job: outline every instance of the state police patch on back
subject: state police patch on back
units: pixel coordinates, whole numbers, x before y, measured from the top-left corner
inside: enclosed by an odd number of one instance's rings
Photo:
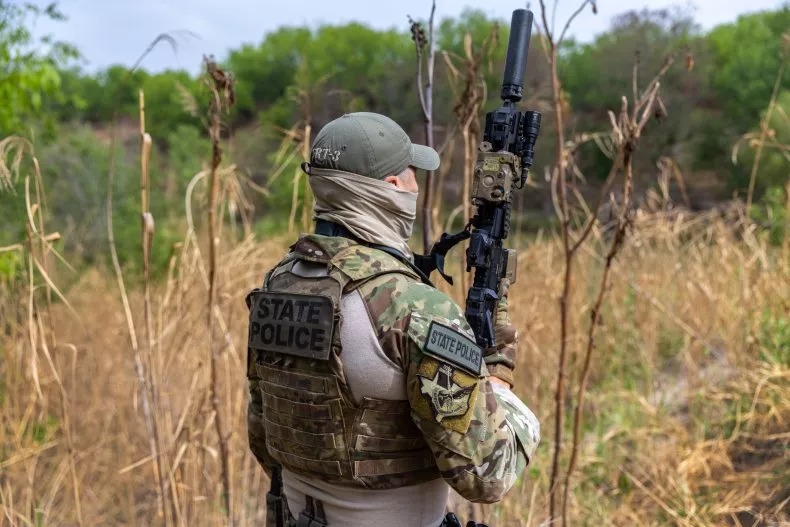
[[[331,298],[326,296],[260,291],[255,291],[251,296],[248,343],[250,347],[255,349],[298,356],[306,358],[327,360],[330,354],[334,321],[334,307]]]

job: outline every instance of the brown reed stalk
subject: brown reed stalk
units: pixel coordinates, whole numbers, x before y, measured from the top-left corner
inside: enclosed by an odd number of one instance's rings
[[[433,148],[434,146],[433,105],[433,83],[435,58],[434,20],[437,3],[433,0],[428,23],[428,33],[427,38],[422,24],[408,17],[412,39],[415,44],[417,68],[416,79],[419,102],[423,118],[426,145]],[[434,237],[433,230],[434,171],[427,171],[423,194],[422,214],[423,218],[423,251],[427,254],[433,244]],[[424,52],[427,45],[427,63],[426,65]]]
[[[288,232],[290,233],[294,232],[296,225],[296,218],[297,210],[299,207],[299,190],[301,186],[303,173],[300,167],[298,165],[294,171],[292,183],[292,198],[288,221]],[[299,150],[303,150],[300,147]]]
[[[142,406],[151,455],[154,466],[155,478],[158,483],[158,502],[161,506],[167,522],[169,521],[163,488],[162,475],[157,447],[158,437],[152,403],[150,399],[151,387],[147,385],[148,374],[142,360],[133,317],[115,243],[113,221],[113,190],[116,158],[118,109],[120,105],[120,93],[117,93],[111,126],[109,164],[107,183],[107,195],[105,203],[108,242],[113,269],[121,296],[125,319],[134,358],[134,366],[142,398]],[[126,73],[126,77],[122,86],[124,87],[133,74],[148,55],[162,42],[169,44],[174,51],[178,48],[174,36],[164,33],[158,35],[141,54],[133,65]],[[146,229],[145,218],[143,218],[143,237],[145,246]],[[144,123],[141,118],[141,130],[144,130]]]
[[[124,279],[117,252],[114,235],[113,218],[113,189],[115,169],[115,159],[116,139],[115,128],[113,125],[110,143],[110,156],[107,186],[107,196],[105,202],[106,221],[109,250],[118,288],[120,292],[131,347],[134,355],[135,369],[139,380],[145,378],[142,366],[138,359],[139,355],[139,347],[133,318]],[[152,429],[149,425],[151,412],[150,403],[147,398],[147,392],[143,392],[143,410],[150,441],[152,436]]]
[[[309,227],[309,212],[312,208],[311,203],[310,187],[299,164],[294,170],[292,186],[292,199],[288,222],[288,232],[294,232],[296,228],[296,221],[297,211],[300,207],[299,192],[304,186],[304,195],[301,204],[301,217],[300,226],[306,231]],[[297,143],[294,150],[294,153],[298,152],[303,161],[309,161],[310,157],[310,140],[311,128],[309,121],[302,127],[295,128],[290,131],[294,132],[293,139]]]
[[[786,262],[790,262],[790,180],[788,180],[784,186],[785,196],[785,218],[783,242],[783,260]]]
[[[33,172],[34,176],[33,180],[36,197],[37,208],[38,232],[45,233],[43,212],[46,207],[46,196],[44,192],[39,163],[35,155],[31,155],[31,159]],[[53,344],[57,345],[56,335],[54,329],[51,324],[52,292],[51,288],[45,288],[47,320],[49,324],[49,334],[53,340]],[[49,271],[49,251],[50,245],[39,235],[39,242],[41,265],[45,270]]]
[[[499,27],[495,24],[478,48],[474,50],[471,33],[466,33],[464,37],[464,56],[460,57],[445,50],[442,55],[448,67],[448,74],[456,101],[453,109],[462,140],[464,157],[461,202],[459,206],[465,226],[470,221],[472,204],[469,198],[472,178],[478,145],[476,140],[480,131],[480,111],[487,98],[486,85],[482,75],[482,68],[485,60],[490,60],[494,49],[499,45]],[[469,278],[467,273],[461,273],[460,288],[464,296],[468,288]],[[461,268],[465,267],[465,254],[460,251]]]
[[[299,155],[303,161],[310,162],[310,144],[312,132],[312,94],[320,89],[329,77],[324,77],[309,89],[298,89],[292,97],[298,106],[301,119],[289,129],[282,129],[283,137],[276,156],[275,165],[279,165],[267,182],[267,186],[271,186],[275,180],[292,159]],[[292,199],[288,222],[288,232],[295,232],[297,211],[300,207],[299,196],[300,189],[304,188],[304,194],[301,203],[301,228],[306,231],[310,226],[310,213],[312,209],[312,195],[310,186],[298,163],[293,173],[292,188]],[[289,156],[285,157],[287,150],[291,150]]]
[[[108,173],[107,196],[105,203],[108,241],[113,267],[120,292],[127,326],[133,351],[137,354],[138,346],[137,337],[133,319],[115,243],[112,217],[113,213],[113,185],[114,181],[117,138],[116,127],[118,111],[120,104],[120,94],[115,94],[117,98],[112,120],[110,143],[110,157]],[[162,42],[168,43],[175,51],[177,47],[176,41],[171,35],[163,33],[158,35],[138,58],[134,64],[127,72],[125,81],[129,80],[132,74],[140,65],[145,58],[150,53]]]
[[[310,227],[313,197],[310,185],[305,177],[303,202],[302,207],[302,228],[303,232],[307,232]],[[304,161],[309,161],[310,157],[311,133],[312,135],[311,115],[308,113],[306,117],[306,121],[303,132],[304,136],[302,143],[302,150],[301,154]]]
[[[28,221],[26,228],[27,240],[29,290],[28,301],[28,330],[33,348],[31,353],[36,354],[39,346],[48,362],[60,394],[60,412],[62,420],[62,428],[66,441],[68,471],[71,478],[72,489],[78,526],[84,525],[82,510],[80,485],[76,470],[75,453],[67,393],[58,370],[52,358],[47,341],[48,337],[34,295],[36,288],[35,279],[36,271],[44,278],[46,285],[45,289],[48,307],[51,306],[51,294],[53,290],[57,291],[49,275],[46,255],[53,249],[45,237],[43,212],[44,208],[43,190],[39,163],[31,148],[30,156],[32,162],[34,178],[35,202],[32,198],[30,187],[31,178],[29,174],[25,176],[25,198]],[[51,325],[49,337],[54,341],[54,333]],[[58,290],[58,295],[63,297]]]
[[[443,144],[438,150],[441,161],[440,166],[436,175],[435,192],[433,192],[433,197],[431,205],[432,225],[442,226],[441,216],[444,202],[442,199],[445,189],[448,175],[452,168],[452,160],[454,155],[456,143],[457,126],[453,126],[446,135]],[[444,230],[449,232],[449,227]]]
[[[29,157],[31,166],[24,178],[24,197],[27,222],[25,226],[26,236],[24,242],[7,247],[0,248],[0,252],[20,251],[25,259],[26,311],[25,332],[27,342],[30,346],[31,368],[35,393],[41,402],[46,403],[37,369],[37,358],[40,351],[46,359],[59,393],[59,411],[62,422],[60,427],[65,438],[67,471],[71,479],[73,497],[78,526],[84,525],[80,484],[76,469],[76,455],[73,438],[68,396],[59,371],[52,357],[49,341],[57,345],[51,318],[51,298],[53,293],[57,295],[72,314],[76,315],[71,305],[54,283],[50,275],[48,256],[53,254],[66,263],[51,243],[60,239],[59,232],[47,233],[45,229],[44,214],[46,203],[40,168],[32,143],[15,135],[0,141],[0,190],[10,187],[19,177],[25,157]],[[36,299],[36,292],[43,285],[37,283],[37,276],[43,280],[44,295],[47,305],[46,322]],[[32,501],[34,496],[33,481],[31,477],[27,494]],[[13,151],[13,159],[9,167],[6,160]],[[29,455],[36,456],[46,449],[42,448]],[[33,514],[32,504],[24,508]],[[17,513],[19,519],[29,523],[23,516]],[[35,401],[35,396],[30,405],[31,410]],[[11,524],[17,523],[11,518]],[[13,504],[9,510],[13,511]]]
[[[600,312],[609,284],[609,278],[612,264],[624,241],[631,222],[630,216],[633,203],[633,180],[632,159],[642,132],[646,124],[655,113],[654,109],[661,104],[658,94],[661,79],[674,61],[675,55],[669,55],[662,67],[639,98],[634,100],[630,113],[627,99],[623,97],[619,117],[615,120],[613,112],[609,113],[613,128],[612,138],[616,153],[607,181],[611,181],[621,173],[623,178],[622,196],[611,242],[605,257],[604,268],[594,303],[590,314],[584,359],[579,381],[573,420],[573,437],[570,458],[564,482],[564,495],[562,505],[562,518],[563,526],[568,525],[568,507],[571,479],[577,460],[583,411],[584,400],[595,344],[596,331],[600,322]],[[638,70],[635,65],[633,76],[634,95],[637,95],[637,76]],[[594,221],[601,202],[601,198],[591,214],[590,221]],[[579,246],[579,240],[573,247]]]
[[[669,195],[669,181],[670,177],[675,179],[679,188],[683,202],[686,208],[690,208],[691,205],[684,178],[677,163],[671,158],[663,156],[658,159],[657,164],[661,174],[661,177],[665,179],[666,188],[664,191],[668,199]]]
[[[171,488],[175,500],[168,504],[165,478],[168,473],[164,459],[165,453],[161,447],[161,430],[153,409],[159,408],[159,398],[153,372],[154,363],[153,359],[154,341],[153,322],[151,312],[150,257],[155,227],[154,218],[149,209],[150,183],[149,169],[152,138],[146,131],[145,99],[143,90],[139,90],[140,170],[141,234],[143,273],[143,301],[146,344],[144,357],[138,348],[135,352],[135,367],[138,378],[138,382],[143,401],[143,411],[146,425],[154,475],[159,494],[158,499],[159,512],[164,516],[166,526],[173,522],[171,507],[176,501],[175,497],[176,489]]]
[[[228,436],[225,431],[223,414],[218,393],[218,379],[217,364],[220,352],[215,342],[215,318],[213,314],[216,302],[217,280],[217,260],[218,246],[216,209],[219,190],[218,170],[222,160],[221,137],[221,117],[223,110],[228,111],[235,101],[234,82],[232,75],[219,68],[212,58],[204,58],[206,77],[211,93],[211,101],[209,107],[210,124],[209,131],[212,149],[209,177],[208,221],[209,253],[209,279],[207,312],[209,333],[210,369],[210,399],[216,431],[219,443],[222,484],[222,499],[227,519],[233,524],[232,495],[230,465],[228,450]]]
[[[153,337],[152,322],[150,314],[151,307],[150,296],[150,255],[155,229],[154,217],[149,209],[149,195],[150,191],[149,184],[149,165],[152,142],[151,136],[146,132],[145,109],[145,100],[143,90],[139,90],[139,118],[141,150],[140,155],[140,168],[141,226],[143,271],[144,299],[144,312],[146,335],[149,352],[153,347]]]
[[[562,292],[559,300],[560,320],[560,341],[559,360],[555,395],[554,446],[549,494],[550,500],[549,522],[553,522],[556,517],[557,505],[556,500],[557,486],[559,482],[559,460],[561,455],[563,438],[566,363],[567,363],[569,297],[572,289],[572,269],[574,250],[572,250],[571,231],[572,227],[568,199],[566,168],[567,164],[564,125],[564,99],[557,66],[560,46],[572,22],[589,3],[595,8],[595,0],[583,0],[577,9],[567,20],[558,38],[554,34],[553,20],[550,28],[547,18],[547,10],[544,0],[539,0],[541,12],[542,26],[540,41],[550,69],[555,128],[556,161],[552,181],[553,186],[558,187],[558,213],[561,225],[561,236],[565,263],[564,267]],[[579,239],[583,241],[589,232]]]

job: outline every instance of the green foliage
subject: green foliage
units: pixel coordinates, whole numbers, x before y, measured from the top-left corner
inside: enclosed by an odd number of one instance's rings
[[[0,77],[0,99],[19,102],[0,107],[0,133],[34,131],[48,196],[48,213],[64,235],[67,251],[83,256],[86,262],[103,261],[107,246],[104,203],[109,162],[109,125],[115,118],[117,136],[115,193],[116,235],[121,256],[128,265],[139,265],[138,147],[137,129],[139,89],[146,93],[146,127],[156,143],[152,168],[152,208],[157,222],[156,257],[166,261],[170,238],[184,212],[183,195],[190,178],[206,164],[210,148],[205,127],[208,94],[203,81],[182,71],[145,72],[116,65],[91,74],[70,65],[77,51],[48,37],[36,40],[30,30],[36,17],[63,18],[57,10],[0,0],[0,56],[11,64]],[[658,156],[671,155],[685,173],[703,170],[719,182],[728,179],[732,187],[745,188],[754,150],[743,145],[735,170],[729,160],[733,143],[755,125],[767,102],[780,62],[781,33],[790,27],[790,7],[755,14],[703,34],[686,11],[675,9],[633,11],[616,18],[611,28],[588,45],[566,40],[560,51],[560,70],[570,132],[609,130],[607,109],[619,110],[621,95],[631,96],[631,75],[638,56],[641,88],[661,66],[668,52],[681,53],[678,62],[662,81],[662,99],[670,115],[650,122],[635,161],[637,184],[651,184]],[[346,111],[367,110],[389,114],[417,140],[423,138],[423,124],[417,96],[415,50],[405,17],[398,29],[378,30],[356,23],[333,26],[280,28],[230,52],[223,65],[236,78],[236,106],[226,118],[228,139],[225,158],[272,192],[256,204],[263,229],[280,229],[288,219],[297,160],[284,167],[271,154],[280,145],[284,130],[309,122],[314,135],[322,125]],[[482,74],[488,91],[480,114],[497,105],[509,22],[490,18],[481,10],[466,9],[459,17],[439,20],[435,28],[437,52],[433,90],[435,129],[439,143],[455,121],[453,108],[457,101],[442,53],[447,52],[459,66],[468,33],[474,50],[495,30],[499,44],[483,63]],[[758,200],[752,210],[758,222],[776,227],[770,234],[779,239],[787,216],[778,188],[788,173],[786,156],[777,149],[764,149],[758,179]],[[547,66],[536,36],[530,51],[525,108],[547,103],[549,96]],[[22,187],[4,196],[0,216],[5,225],[0,242],[15,243],[24,235]],[[610,160],[591,142],[580,149],[576,160],[590,183],[608,174]],[[536,176],[553,159],[552,120],[544,109],[543,138],[537,143]],[[780,143],[787,145],[789,96],[785,89],[770,123]],[[547,215],[546,193],[531,193],[526,208],[540,217],[529,224],[541,225]],[[45,116],[60,125],[59,134],[40,135]],[[447,192],[457,192],[455,174],[450,175]],[[682,68],[685,53],[696,65]],[[272,184],[271,177],[282,167],[280,179]]]
[[[198,117],[198,101],[200,97],[201,88],[198,80],[193,78],[185,71],[167,71],[154,75],[146,75],[139,87],[144,91],[145,99],[146,129],[156,141],[166,137],[185,125],[196,127],[200,125]],[[134,106],[136,112],[138,104],[136,99]]]
[[[29,428],[29,434],[34,444],[39,445],[43,445],[54,437],[59,427],[58,420],[52,416],[47,416],[46,419],[38,421],[34,421]]]
[[[761,359],[767,362],[783,366],[790,366],[790,317],[776,313],[764,312],[759,327],[758,341],[760,348]]]
[[[732,130],[728,130],[729,124],[725,115],[721,112],[708,109],[694,108],[688,116],[689,125],[694,133],[689,139],[689,150],[691,154],[691,160],[686,165],[692,170],[719,170],[726,175],[730,170],[727,155],[736,139]]]
[[[767,189],[773,187],[781,187],[787,180],[790,173],[790,130],[790,90],[784,90],[778,96],[769,118],[766,120],[768,109],[763,110],[760,117],[760,122],[765,122],[767,132],[759,163],[755,185],[756,190],[760,195]],[[757,144],[761,136],[760,127],[756,126],[749,135],[747,144],[740,148],[738,158],[738,165],[732,176],[732,187],[739,189],[747,189],[752,168],[756,160]]]
[[[141,70],[131,72],[125,67],[115,65],[94,75],[88,75],[75,68],[62,72],[63,89],[76,95],[66,104],[55,105],[52,110],[58,115],[61,121],[82,120],[97,124],[111,123],[114,117],[121,117],[136,121],[139,116],[139,90],[145,93],[146,117],[146,129],[159,142],[182,125],[200,126],[198,108],[206,106],[200,102],[200,95],[203,90],[198,79],[192,77],[185,71],[165,71],[153,75]]]
[[[66,250],[83,258],[90,264],[98,255],[106,253],[106,224],[104,216],[104,203],[106,195],[106,179],[109,168],[109,150],[99,142],[90,128],[86,126],[65,128],[57,141],[46,146],[39,153],[42,175],[49,200],[49,206],[45,211],[51,224],[57,225],[63,236]],[[117,153],[122,155],[119,147]],[[124,165],[119,164],[122,171]]]
[[[437,45],[440,50],[454,53],[462,56],[464,52],[464,40],[466,33],[471,34],[473,43],[481,43],[493,30],[498,30],[504,49],[506,45],[509,32],[509,23],[502,20],[491,19],[481,10],[465,8],[460,15],[458,19],[446,18],[439,23],[437,30]]]
[[[93,80],[89,79],[86,80],[89,90],[86,95],[88,113],[85,117],[90,122],[111,122],[116,114],[127,116],[137,116],[139,101],[138,90],[134,87],[139,87],[147,76],[146,72],[139,70],[130,73],[125,66],[115,65],[97,74]]]
[[[191,125],[181,124],[165,137],[165,141],[168,146],[167,154],[164,158],[162,165],[165,176],[164,180],[158,179],[154,183],[154,192],[164,194],[166,201],[171,202],[176,201],[180,204],[171,212],[180,217],[184,212],[181,202],[188,184],[192,177],[200,171],[209,160],[211,151],[211,147],[209,139],[203,135],[201,130]]]
[[[33,118],[43,118],[42,110],[48,99],[52,98],[63,101],[68,99],[60,90],[61,78],[59,70],[79,55],[76,49],[68,44],[53,40],[51,36],[34,37],[31,28],[39,17],[44,17],[54,20],[65,20],[54,3],[42,9],[30,3],[21,4],[0,0],[0,93],[0,135],[29,135],[27,120]]]
[[[403,33],[393,30],[377,31],[356,22],[342,26],[323,26],[317,30],[305,53],[307,67],[297,79],[297,88],[306,89],[326,79],[324,105],[313,109],[320,110],[319,117],[323,120],[332,119],[344,110],[344,103],[351,100],[353,109],[374,109],[383,113],[397,114],[397,107],[408,96],[416,100],[416,92],[414,88],[403,94],[403,87],[395,79],[401,80],[414,70],[414,54],[412,41]]]
[[[101,87],[94,77],[86,75],[77,67],[65,68],[60,71],[61,83],[60,89],[64,93],[72,94],[70,101],[52,101],[48,110],[59,122],[70,122],[81,117],[87,118],[90,112],[95,112],[99,109],[91,106],[100,98],[96,95],[101,93]]]
[[[562,51],[559,71],[570,106],[569,119],[574,130],[609,130],[607,111],[620,112],[622,95],[633,99],[632,84],[634,65],[638,63],[638,86],[642,90],[660,69],[668,55],[700,47],[699,30],[687,13],[679,10],[660,9],[628,12],[616,18],[610,30],[589,44],[580,45],[572,42]],[[639,144],[640,155],[635,161],[636,174],[651,171],[658,158],[674,148],[674,158],[682,163],[693,158],[687,144],[693,145],[697,134],[696,126],[705,124],[693,118],[695,109],[699,107],[706,80],[698,70],[689,71],[679,66],[670,69],[662,80],[661,95],[670,115],[652,122],[646,140]],[[578,157],[583,172],[598,179],[604,178],[608,173],[611,161],[600,153],[594,144],[584,146]]]
[[[305,193],[308,189],[308,184],[306,178],[300,167],[302,159],[298,152],[293,151],[294,146],[290,146],[279,159],[275,153],[267,155],[264,163],[271,168],[265,176],[265,187],[268,193],[264,199],[262,205],[268,213],[255,222],[255,231],[263,237],[268,238],[283,232],[287,229],[293,200],[295,178],[298,177],[296,218],[298,225],[301,214]]]
[[[237,80],[237,99],[235,114],[237,123],[250,120],[257,115],[268,124],[288,128],[307,113],[313,122],[324,123],[345,111],[363,109],[387,113],[397,119],[404,108],[415,108],[415,103],[408,104],[407,97],[417,100],[413,90],[413,79],[409,75],[414,69],[412,44],[407,34],[393,30],[377,31],[356,22],[340,26],[323,26],[312,31],[305,28],[282,28],[268,35],[258,46],[246,45],[230,54],[227,63]]]
[[[460,66],[460,59],[466,58],[465,41],[467,33],[471,37],[472,51],[476,52],[487,38],[496,38],[491,49],[491,55],[483,59],[481,74],[486,86],[486,102],[481,110],[488,111],[501,104],[500,96],[503,71],[509,33],[509,21],[488,18],[483,11],[466,8],[457,19],[445,18],[438,25],[436,37],[438,52],[446,53]],[[440,82],[437,87],[435,96],[438,100],[437,106],[445,112],[441,117],[449,120],[453,106],[456,102],[452,96],[449,89]],[[529,66],[528,81],[537,78],[534,70],[538,65],[534,59]],[[443,60],[437,56],[437,77],[441,78],[443,70]],[[539,48],[538,42],[533,42],[531,57]],[[529,89],[524,90],[529,95]]]
[[[571,105],[576,112],[601,111],[608,109],[619,110],[621,94],[631,95],[632,76],[634,64],[638,61],[642,88],[659,69],[668,53],[678,50],[692,41],[698,30],[690,16],[683,11],[660,9],[654,10],[631,11],[617,17],[609,31],[600,35],[593,43],[582,45],[571,42],[563,52],[563,59],[560,64],[560,73],[565,89],[569,92]],[[663,93],[672,93],[670,88]],[[670,79],[677,84],[677,79]]]
[[[106,212],[107,177],[110,166],[110,150],[89,126],[65,126],[55,142],[45,145],[38,153],[46,195],[44,208],[45,222],[61,233],[65,250],[70,256],[69,260],[76,265],[103,263],[108,255]],[[127,153],[123,146],[117,146],[115,152],[114,221],[116,242],[121,260],[129,269],[140,269],[140,253],[139,158],[133,153]],[[152,260],[159,270],[164,270],[170,253],[170,249],[179,231],[173,221],[183,216],[183,208],[173,208],[158,187],[152,194],[151,208],[157,222],[156,239]],[[13,192],[1,193],[0,222],[3,226],[0,236],[0,246],[23,241],[25,236],[24,187],[20,179]],[[0,260],[0,276],[7,276],[20,270],[14,253],[2,253]],[[164,181],[153,174],[153,185],[161,187]]]
[[[679,63],[686,59],[686,68],[678,66],[671,69],[662,81],[662,98],[669,115],[652,123],[644,141],[640,145],[640,155],[635,164],[636,174],[652,171],[658,157],[670,153],[680,166],[692,170],[712,170],[726,176],[732,173],[731,188],[743,188],[744,171],[732,168],[729,159],[730,150],[737,138],[757,122],[759,113],[768,102],[781,59],[782,32],[790,26],[790,9],[786,7],[778,10],[740,17],[736,23],[719,26],[704,37],[686,12],[667,9],[626,13],[616,19],[611,29],[589,44],[570,43],[561,55],[560,76],[571,107],[570,125],[577,130],[607,129],[605,110],[619,110],[621,95],[631,95],[632,68],[638,59],[640,86],[644,86],[671,52],[680,54]],[[578,156],[584,173],[598,176],[605,174],[609,161],[587,149]],[[789,68],[785,73],[785,83],[790,80]]]
[[[729,184],[730,190],[744,190],[748,185],[749,170],[743,162],[737,167],[727,164],[732,146],[743,133],[754,127],[770,98],[783,56],[783,34],[790,25],[790,6],[786,5],[774,11],[765,11],[739,17],[735,23],[718,26],[704,37],[704,61],[699,61],[709,84],[703,99],[704,112],[696,112],[696,119],[706,124],[700,130],[695,143],[695,165],[700,168],[718,168]],[[787,86],[790,81],[790,68],[785,68],[782,85]]]
[[[302,57],[302,51],[311,37],[311,31],[306,28],[283,27],[267,35],[259,45],[244,44],[240,49],[231,51],[227,59],[227,65],[236,77],[236,102],[234,110],[237,119],[249,121],[254,118],[259,110],[267,108],[284,96],[288,87],[292,85]]]
[[[780,245],[790,233],[788,230],[788,224],[790,221],[790,212],[787,208],[788,199],[784,188],[780,186],[775,186],[767,189],[760,202],[753,205],[751,212],[752,218],[762,227],[773,245]]]
[[[790,6],[786,5],[775,11],[765,11],[739,17],[736,23],[716,27],[707,35],[706,40],[710,53],[710,60],[707,64],[708,71],[718,102],[728,117],[730,123],[741,128],[750,126],[758,120],[760,112],[770,98],[776,76],[782,60],[782,36],[790,27]],[[783,82],[786,87],[790,81],[790,67],[785,72]]]
[[[253,231],[258,238],[268,240],[274,237],[281,235],[287,231],[288,221],[287,210],[284,214],[278,215],[267,215],[262,217],[256,221],[253,227]]]
[[[19,251],[9,251],[7,252],[0,252],[0,281],[9,281],[15,279],[20,273],[22,264]]]

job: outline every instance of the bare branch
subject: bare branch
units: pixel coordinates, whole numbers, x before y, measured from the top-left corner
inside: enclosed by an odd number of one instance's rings
[[[572,474],[575,469],[578,453],[584,398],[591,365],[592,356],[595,346],[595,334],[600,318],[600,312],[608,285],[613,260],[623,243],[629,225],[633,191],[632,157],[642,130],[653,114],[652,109],[657,99],[660,86],[660,79],[666,72],[675,58],[670,55],[643,95],[637,99],[637,82],[638,68],[636,64],[633,70],[632,86],[634,98],[630,114],[628,99],[623,95],[619,115],[617,119],[610,110],[609,115],[612,126],[612,137],[617,152],[606,181],[598,196],[596,204],[588,214],[588,220],[580,235],[571,248],[566,251],[566,276],[570,274],[570,268],[574,254],[581,247],[595,226],[600,208],[614,180],[619,174],[623,174],[622,197],[616,222],[615,233],[605,258],[604,269],[597,295],[592,307],[582,371],[579,380],[574,415],[573,436],[570,459],[564,481],[564,493],[562,505],[562,522],[565,527],[568,523],[568,506]],[[562,308],[567,309],[566,290],[563,290]],[[552,499],[555,489],[556,481],[553,476]],[[616,200],[612,198],[613,206],[617,206]]]
[[[552,50],[554,49],[554,39],[552,31],[550,30],[546,16],[546,8],[544,0],[539,0],[541,11],[541,16],[543,24],[543,29]]]
[[[221,115],[223,110],[228,111],[235,101],[235,83],[232,75],[217,66],[213,59],[203,57],[206,73],[205,79],[213,99],[209,106],[210,122],[209,136],[211,141],[212,151],[209,174],[208,218],[209,274],[207,321],[209,330],[210,384],[210,401],[214,414],[213,418],[219,445],[222,482],[221,487],[224,511],[229,521],[233,524],[232,495],[228,443],[228,438],[224,426],[223,412],[220,406],[218,371],[219,352],[215,343],[215,318],[213,314],[217,297],[217,258],[218,246],[216,205],[218,200],[219,184],[218,170],[222,160],[221,137]]]
[[[584,0],[574,13],[570,16],[565,25],[556,44],[558,48],[564,40],[566,33],[574,19],[579,15],[587,4],[591,3],[591,0]]]
[[[638,73],[640,62],[640,58],[641,56],[638,49],[635,54],[635,58],[632,73],[632,99],[634,102],[635,108],[639,99],[638,94]]]
[[[434,0],[431,10],[427,37],[421,24],[409,17],[410,28],[415,46],[417,62],[417,91],[424,124],[425,140],[427,146],[433,148],[434,144],[433,123],[433,79],[435,59],[434,24],[436,5]],[[434,190],[434,171],[427,171],[422,209],[423,223],[423,250],[427,253],[433,243],[432,220],[432,206]],[[425,73],[427,79],[424,83],[423,74],[424,57],[423,50],[428,46],[427,69]]]
[[[411,18],[408,14],[407,18],[410,24],[410,29],[415,46],[417,66],[416,77],[418,97],[424,119],[428,114],[423,87],[423,55],[422,51],[425,45],[425,33],[420,23]]]
[[[559,0],[554,0],[553,3],[552,13],[551,20],[551,29],[553,33],[554,33],[556,26],[555,21],[556,23],[556,15],[557,9],[559,2]]]

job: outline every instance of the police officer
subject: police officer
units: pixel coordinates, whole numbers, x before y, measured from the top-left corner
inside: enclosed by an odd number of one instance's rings
[[[497,315],[497,348],[479,348],[461,307],[430,284],[415,267],[408,243],[416,214],[418,186],[414,169],[436,170],[440,156],[430,147],[412,144],[406,133],[390,118],[375,113],[351,113],[325,125],[315,139],[309,163],[303,165],[315,197],[316,233],[302,237],[247,298],[250,314],[248,361],[249,390],[248,431],[251,450],[273,480],[268,498],[267,526],[389,527],[434,527],[458,523],[445,509],[450,486],[469,501],[488,503],[501,501],[529,461],[539,441],[539,425],[533,414],[512,392],[517,334],[508,320],[506,299],[500,303]]]

